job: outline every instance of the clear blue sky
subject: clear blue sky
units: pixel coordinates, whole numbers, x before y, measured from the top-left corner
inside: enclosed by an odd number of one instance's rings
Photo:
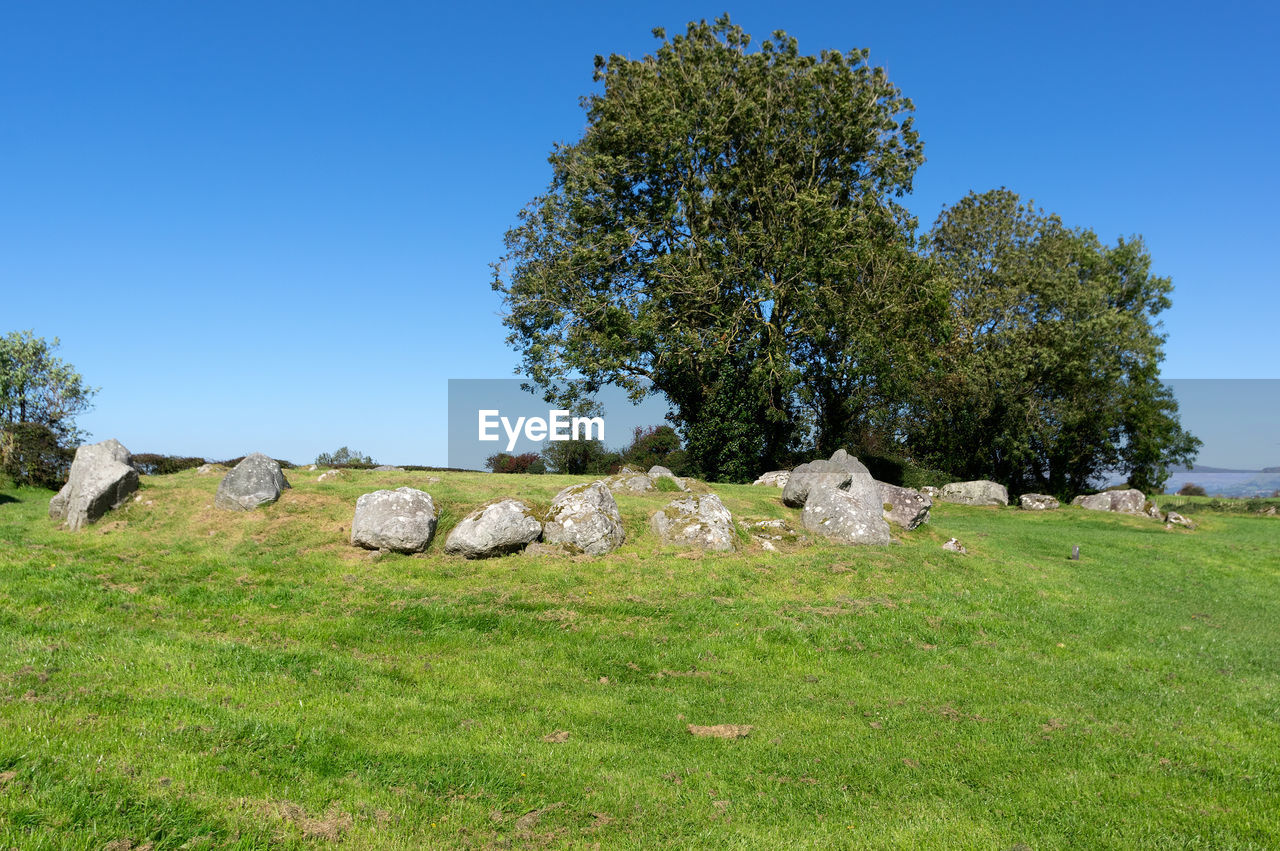
[[[925,224],[968,191],[1005,186],[1105,238],[1144,234],[1159,272],[1175,281],[1165,377],[1278,378],[1276,336],[1280,291],[1274,249],[1280,235],[1278,133],[1280,14],[1268,3],[918,4],[489,3],[177,2],[68,3],[7,3],[0,35],[0,332],[25,328],[63,341],[61,354],[103,391],[82,423],[99,439],[116,436],[133,450],[225,457],[258,449],[301,462],[346,443],[388,462],[444,463],[447,378],[509,377],[517,361],[505,344],[488,270],[519,207],[546,186],[551,143],[579,139],[595,53],[651,53],[650,29],[728,12],[757,38],[785,28],[806,52],[864,47],[913,101],[927,156],[909,205]]]

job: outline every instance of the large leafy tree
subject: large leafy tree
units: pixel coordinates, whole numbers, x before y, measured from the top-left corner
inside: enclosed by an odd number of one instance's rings
[[[1040,490],[1065,496],[1083,491],[1105,473],[1118,471],[1143,490],[1160,490],[1173,463],[1189,463],[1201,443],[1179,426],[1175,399],[1157,378],[1164,340],[1155,317],[1170,306],[1171,280],[1151,274],[1151,259],[1140,239],[1122,240],[1108,247],[1090,230],[1067,228],[1058,217],[1022,203],[1016,194],[1004,189],[969,195],[940,215],[927,239],[930,257],[951,292],[951,336],[941,351],[941,365],[919,387],[918,410],[910,438],[918,455],[958,476],[996,478],[1017,491]]]
[[[583,99],[589,125],[580,141],[553,148],[551,187],[522,211],[495,271],[493,286],[505,296],[510,341],[522,355],[522,371],[554,401],[569,407],[604,384],[622,385],[636,398],[653,391],[667,396],[693,466],[711,478],[744,479],[785,459],[807,437],[826,447],[884,427],[871,416],[927,366],[922,343],[945,306],[910,246],[915,222],[893,199],[908,191],[923,150],[909,116],[912,105],[861,50],[802,55],[794,39],[779,31],[753,51],[750,37],[724,17],[669,39],[658,29],[659,49],[641,59],[597,57],[595,78],[604,91]]]
[[[10,477],[22,484],[53,485],[64,475],[71,451],[85,436],[76,424],[76,417],[89,409],[97,389],[86,385],[77,371],[54,354],[60,342],[56,337],[51,343],[29,331],[14,331],[0,338],[0,465]]]

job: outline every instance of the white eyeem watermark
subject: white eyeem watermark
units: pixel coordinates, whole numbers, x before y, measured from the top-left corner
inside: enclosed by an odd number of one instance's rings
[[[521,435],[533,442],[550,441],[588,440],[605,441],[605,423],[603,417],[573,417],[568,410],[550,410],[547,417],[517,417],[514,424],[497,409],[480,409],[478,413],[478,441],[499,441],[502,436],[496,432],[501,427],[508,439],[506,451],[513,451]]]

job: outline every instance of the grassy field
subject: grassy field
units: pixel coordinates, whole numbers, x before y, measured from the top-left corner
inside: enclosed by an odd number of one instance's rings
[[[442,555],[444,535],[469,509],[497,495],[520,494],[545,504],[572,478],[447,474],[362,472],[320,484],[316,472],[290,471],[293,487],[276,505],[245,515],[212,509],[217,479],[189,473],[143,479],[142,498],[78,535],[55,530],[46,515],[49,492],[0,491],[0,848],[122,849],[316,847],[824,848],[1280,848],[1280,518],[1204,513],[1195,532],[1073,508],[1047,514],[936,505],[933,522],[886,549],[809,546],[778,555],[751,546],[736,554],[707,556],[657,549],[645,521],[670,495],[618,497],[630,539],[621,551],[599,559],[524,555],[474,563]],[[345,544],[356,496],[376,488],[420,485],[445,509],[436,544],[424,556],[372,555]],[[770,487],[715,486],[738,520],[796,516]],[[695,737],[688,725],[750,725],[744,738]],[[956,535],[969,555],[939,549]]]

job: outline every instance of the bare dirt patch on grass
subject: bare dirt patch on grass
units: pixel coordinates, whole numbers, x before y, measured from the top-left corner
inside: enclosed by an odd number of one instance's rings
[[[688,724],[687,729],[693,736],[729,739],[745,738],[754,729],[752,725],[723,724],[707,726]]]

